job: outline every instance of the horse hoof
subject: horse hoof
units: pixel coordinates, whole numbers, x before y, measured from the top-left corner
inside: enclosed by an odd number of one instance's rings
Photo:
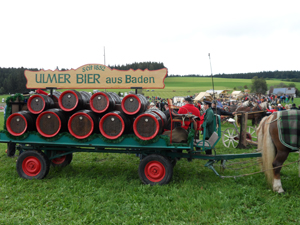
[[[284,191],[282,187],[275,187],[274,186],[273,191],[278,193],[281,194],[279,193],[284,193]]]

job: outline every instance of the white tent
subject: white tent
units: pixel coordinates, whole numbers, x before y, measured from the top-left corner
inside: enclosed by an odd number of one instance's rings
[[[205,99],[209,101],[213,100],[212,96],[208,93],[206,92],[200,92],[194,99],[194,101],[203,101],[204,99],[205,96]]]
[[[224,92],[224,90],[215,90],[213,91],[212,89],[210,90],[205,91],[210,94],[213,94],[213,92],[218,95]]]
[[[214,90],[214,92],[211,88],[210,90],[207,90],[206,92],[212,95],[214,94],[212,93],[215,93],[215,97],[220,98],[218,97],[222,97],[219,95],[223,95],[221,96],[223,97],[228,94],[229,91],[232,91],[230,90]]]
[[[240,98],[244,95],[242,91],[233,91],[231,95],[233,98]]]

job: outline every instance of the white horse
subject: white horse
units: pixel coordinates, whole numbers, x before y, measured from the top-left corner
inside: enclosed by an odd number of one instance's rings
[[[267,111],[265,110],[269,109],[269,103],[266,101],[260,104],[259,105],[262,110]]]
[[[250,100],[248,100],[244,102],[240,105],[244,107],[249,107],[250,105]]]

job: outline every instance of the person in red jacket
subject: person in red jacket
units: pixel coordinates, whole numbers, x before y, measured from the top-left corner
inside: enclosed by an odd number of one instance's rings
[[[186,97],[184,100],[185,105],[184,105],[179,109],[178,114],[186,114],[190,113],[200,118],[200,112],[198,108],[193,105],[193,102],[191,98],[190,97]],[[184,129],[188,129],[190,122],[189,121],[185,121],[184,124],[186,125],[182,126]],[[197,131],[200,127],[200,121],[197,121]]]
[[[279,110],[276,110],[274,105],[272,105],[272,109],[267,109],[268,112],[272,113],[277,111]]]

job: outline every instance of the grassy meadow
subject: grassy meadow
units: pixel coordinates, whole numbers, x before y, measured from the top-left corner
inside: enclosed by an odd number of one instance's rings
[[[184,159],[179,160],[174,168],[173,178],[168,185],[158,186],[151,186],[142,184],[138,175],[139,158],[132,154],[94,153],[74,153],[72,163],[64,168],[51,168],[49,173],[44,180],[26,180],[19,177],[16,170],[16,158],[10,158],[5,154],[6,144],[2,143],[0,149],[0,224],[128,224],[261,224],[297,224],[300,220],[298,212],[300,208],[300,182],[297,162],[282,169],[282,183],[286,194],[278,194],[273,192],[265,179],[264,174],[260,173],[254,175],[237,178],[220,179],[214,172],[204,166],[207,161],[194,159],[191,163]],[[176,78],[165,79],[166,88],[153,91],[156,96],[167,97],[180,96],[211,89],[211,78]],[[214,166],[221,175],[228,176],[253,173],[261,170],[256,159],[244,159],[227,162],[228,168],[222,173],[218,163]],[[250,84],[251,80],[233,79],[228,80],[215,78],[215,89],[231,89],[235,86]],[[225,148],[220,140],[216,147],[216,153],[221,154],[253,152],[256,148],[243,149]],[[299,154],[291,153],[285,164],[298,160]],[[0,112],[0,127],[3,127],[3,112]],[[230,124],[223,124],[222,130],[234,126]],[[248,161],[248,164],[231,164],[239,161]],[[278,83],[282,81],[268,80],[268,86],[270,82]],[[299,82],[296,87],[300,88]]]
[[[212,89],[212,81],[211,77],[169,77],[165,79],[165,89],[157,89],[153,91],[155,92],[150,92],[144,91],[145,95],[154,96],[159,96],[163,98],[169,98],[175,96],[185,96],[190,95],[211,89]],[[234,87],[238,88],[240,86],[244,87],[245,84],[249,88],[251,84],[251,79],[238,79],[218,78],[214,78],[214,90],[231,90],[230,92],[234,91]],[[283,82],[283,83],[288,84],[293,82],[284,82],[280,80],[266,80],[268,87],[276,85]],[[300,89],[300,82],[295,83],[297,88]]]

